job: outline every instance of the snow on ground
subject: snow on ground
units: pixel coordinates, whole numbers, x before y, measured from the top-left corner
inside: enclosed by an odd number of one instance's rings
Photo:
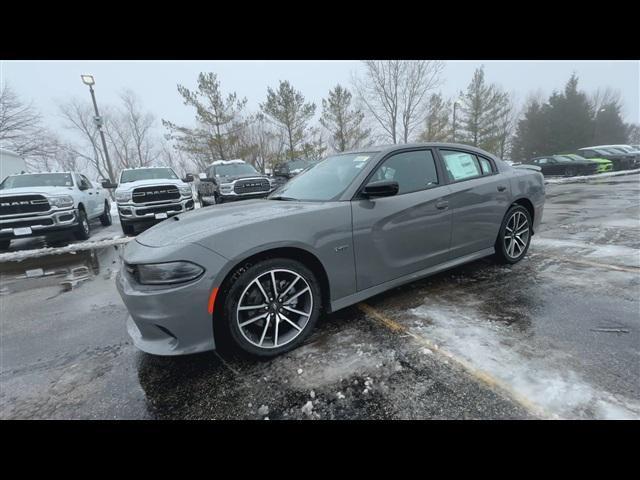
[[[124,244],[132,240],[132,237],[128,237],[116,236],[116,237],[99,240],[89,240],[81,242],[73,243],[63,247],[50,247],[27,250],[19,250],[0,254],[0,262],[13,261],[21,261],[28,258],[33,258],[51,255],[73,253],[84,250],[89,250],[103,248],[111,246]]]
[[[629,399],[617,397],[605,391],[595,389],[577,373],[569,368],[559,354],[555,358],[546,352],[542,356],[529,337],[525,338],[515,330],[504,324],[488,321],[479,310],[480,300],[472,297],[454,305],[449,301],[432,298],[428,302],[409,311],[417,319],[410,328],[412,332],[427,337],[444,350],[462,359],[475,368],[490,375],[509,387],[513,393],[529,400],[540,409],[543,415],[551,418],[574,419],[590,418],[605,419],[640,419],[640,404]]]
[[[626,170],[602,173],[591,175],[569,177],[545,178],[545,184],[559,184],[581,182],[596,179],[626,175],[640,173],[640,169],[635,169],[633,170]]]
[[[559,254],[564,256],[570,253],[583,259],[588,260],[640,268],[640,250],[622,245],[608,244],[599,244],[551,238],[546,238],[542,236],[537,236],[532,246],[532,251],[545,250],[556,250]]]

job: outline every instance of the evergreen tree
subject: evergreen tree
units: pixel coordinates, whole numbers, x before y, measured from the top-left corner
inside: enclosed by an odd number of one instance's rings
[[[537,156],[544,155],[549,153],[548,144],[548,140],[549,133],[547,121],[548,106],[543,105],[536,99],[531,99],[525,109],[523,118],[519,120],[516,128],[511,155],[513,160],[518,161],[522,161],[530,159]]]
[[[420,141],[429,142],[444,142],[450,139],[452,135],[452,127],[449,116],[452,106],[451,100],[445,100],[440,93],[431,95],[426,111],[425,124],[425,129],[419,137]]]
[[[595,114],[593,132],[593,139],[591,143],[594,145],[609,144],[624,144],[629,141],[628,136],[629,128],[624,122],[621,115],[621,105],[616,102],[611,102],[603,105]]]
[[[484,67],[480,67],[475,72],[466,92],[461,97],[461,113],[460,126],[462,142],[481,148],[493,153],[498,153],[500,146],[500,127],[508,113],[509,95],[501,90],[496,84],[489,84],[485,83]]]
[[[215,73],[199,73],[197,91],[191,91],[182,85],[178,85],[178,91],[183,98],[183,104],[196,108],[196,128],[181,127],[166,120],[161,121],[170,131],[169,137],[177,140],[177,147],[182,150],[197,155],[209,155],[214,158],[221,159],[227,159],[231,158],[240,138],[241,133],[246,124],[241,115],[247,103],[247,98],[239,99],[235,91],[224,97],[220,89],[220,83]]]
[[[578,78],[574,73],[567,83],[563,92],[554,92],[549,99],[548,104],[547,121],[548,125],[546,154],[551,154],[563,151],[574,151],[579,148],[589,146],[593,138],[593,132],[592,109],[587,96],[583,91],[578,90]]]
[[[322,115],[319,122],[330,132],[333,149],[339,152],[353,149],[358,147],[365,143],[370,134],[370,129],[366,129],[361,126],[364,119],[364,113],[359,110],[351,108],[352,99],[352,95],[349,91],[338,84],[334,89],[329,92],[328,98],[322,100]]]
[[[297,91],[288,81],[280,81],[278,89],[274,91],[269,86],[266,102],[260,105],[262,112],[283,132],[287,147],[287,155],[289,159],[295,159],[299,153],[299,148],[305,139],[308,125],[315,113],[316,107],[315,103],[305,103],[305,99],[301,92]]]

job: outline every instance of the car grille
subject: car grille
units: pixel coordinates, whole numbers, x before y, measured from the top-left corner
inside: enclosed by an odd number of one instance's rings
[[[153,213],[159,213],[173,211],[182,211],[182,207],[178,204],[179,205],[169,205],[157,206],[145,208],[141,208],[136,210],[137,215],[143,215]]]
[[[42,226],[53,225],[53,220],[49,218],[44,218],[42,219],[34,219],[32,220],[20,221],[0,222],[0,229],[13,228],[17,228],[37,226]]]
[[[42,195],[23,195],[21,196],[9,196],[0,198],[0,215],[10,215],[27,213],[42,212],[47,212],[50,208],[48,200]]]
[[[172,185],[161,185],[163,186],[141,187],[133,190],[132,197],[134,203],[144,203],[169,200],[180,199],[180,193],[178,188]]]
[[[249,179],[247,180],[240,180],[236,181],[234,188],[234,192],[237,194],[258,193],[265,193],[269,192],[270,186],[268,179]]]

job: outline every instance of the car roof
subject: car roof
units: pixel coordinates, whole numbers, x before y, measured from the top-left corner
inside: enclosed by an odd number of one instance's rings
[[[363,153],[379,153],[386,154],[398,150],[422,147],[431,147],[446,148],[459,149],[471,151],[487,156],[497,158],[493,154],[474,146],[456,143],[436,142],[426,142],[422,143],[389,144],[378,145],[337,153],[337,155]]]

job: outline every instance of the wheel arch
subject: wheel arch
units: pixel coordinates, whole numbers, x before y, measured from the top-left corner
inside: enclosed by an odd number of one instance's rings
[[[531,231],[533,235],[533,230],[535,211],[533,203],[529,199],[525,197],[521,197],[513,201],[509,208],[515,205],[519,205],[525,208],[528,212],[530,216],[531,220]]]
[[[313,253],[306,249],[296,246],[277,246],[254,252],[240,259],[236,260],[228,270],[220,284],[220,298],[216,298],[214,316],[220,311],[224,302],[224,296],[237,272],[247,265],[253,265],[261,261],[274,258],[285,258],[295,260],[300,262],[312,271],[320,284],[321,294],[322,306],[325,311],[330,311],[330,286],[327,272],[319,258]]]

